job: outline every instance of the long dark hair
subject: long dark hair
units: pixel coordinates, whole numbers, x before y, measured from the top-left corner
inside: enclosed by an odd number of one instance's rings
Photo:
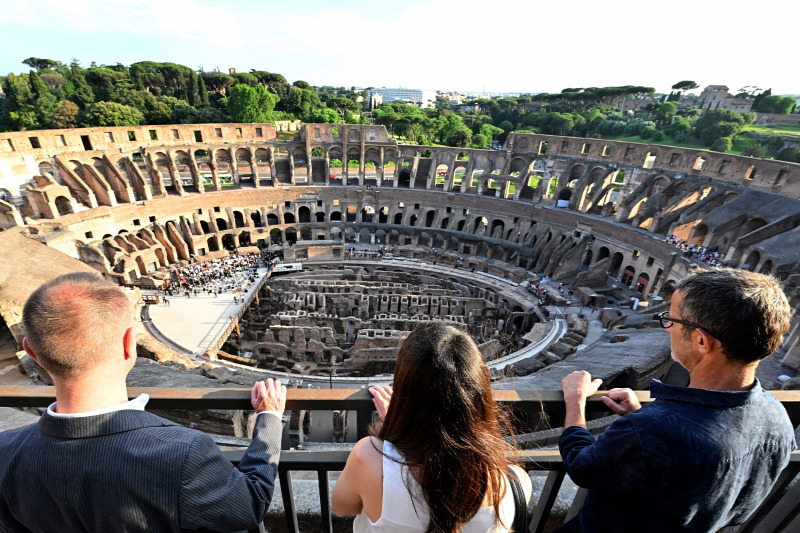
[[[439,322],[425,322],[416,327],[403,343],[398,352],[392,397],[384,422],[377,436],[392,443],[402,455],[421,488],[431,516],[426,533],[454,533],[478,512],[488,491],[493,495],[495,512],[499,517],[499,506],[508,464],[507,455],[514,447],[500,434],[503,425],[510,434],[508,419],[492,398],[489,371],[473,340],[465,333]]]

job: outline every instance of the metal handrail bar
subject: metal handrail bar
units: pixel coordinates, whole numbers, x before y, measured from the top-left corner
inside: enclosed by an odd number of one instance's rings
[[[322,524],[326,533],[332,531],[328,473],[342,471],[350,451],[303,451],[283,450],[281,454],[279,473],[286,520],[290,532],[298,532],[299,528],[290,473],[294,471],[316,471],[318,475]],[[250,388],[178,388],[130,387],[127,392],[132,399],[142,393],[150,394],[149,409],[219,409],[250,410]],[[792,453],[789,467],[783,472],[775,488],[749,521],[738,529],[738,533],[762,530],[764,525],[769,524],[770,530],[778,531],[794,522],[800,509],[800,483],[790,484],[800,471],[800,450]],[[369,391],[362,389],[290,389],[287,394],[287,409],[326,410],[356,410],[358,417],[358,436],[366,435],[366,426],[372,419],[374,408]],[[521,450],[516,458],[530,471],[547,471],[547,479],[532,520],[530,532],[539,533],[543,531],[565,476],[559,451]],[[562,391],[496,390],[492,394],[498,402],[516,407],[563,416],[564,404]],[[55,401],[55,387],[28,386],[0,386],[0,407],[44,407]],[[769,391],[785,406],[796,426],[800,411],[800,391]],[[600,399],[603,394],[602,390],[587,400],[587,411],[592,414],[607,413],[607,409]],[[243,450],[223,452],[235,464],[241,458]],[[641,403],[651,402],[649,391],[634,391]],[[583,492],[579,491],[569,513],[574,513],[580,505]],[[551,424],[560,424],[560,418],[554,417]]]

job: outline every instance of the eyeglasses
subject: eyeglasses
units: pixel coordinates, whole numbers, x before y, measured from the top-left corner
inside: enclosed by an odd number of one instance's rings
[[[708,328],[696,323],[675,318],[668,315],[668,312],[663,312],[656,315],[656,316],[660,321],[662,328],[667,329],[671,327],[675,323],[701,329],[708,333],[719,340],[721,340],[721,337]]]

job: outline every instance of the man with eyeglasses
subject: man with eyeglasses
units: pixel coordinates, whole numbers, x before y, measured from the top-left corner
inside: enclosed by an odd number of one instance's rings
[[[589,490],[578,517],[558,531],[613,532],[716,532],[722,527],[742,524],[769,493],[795,446],[794,430],[783,405],[762,388],[755,374],[757,364],[779,347],[790,325],[791,309],[778,281],[772,277],[735,269],[709,269],[688,276],[678,283],[668,312],[657,316],[670,335],[672,358],[688,370],[691,379],[688,387],[669,386],[654,379],[649,389],[654,401],[642,407],[631,389],[612,389],[601,399],[609,409],[622,416],[595,440],[586,428],[585,400],[599,389],[603,382],[584,371],[573,372],[562,380],[566,409],[565,429],[559,443],[565,469],[575,483]]]

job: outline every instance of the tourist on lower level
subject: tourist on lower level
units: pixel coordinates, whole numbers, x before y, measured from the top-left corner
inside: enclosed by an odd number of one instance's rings
[[[193,530],[238,531],[256,528],[261,523],[271,499],[277,472],[286,388],[272,380],[254,384],[250,403],[257,412],[252,441],[237,467],[224,457],[210,436],[145,412],[146,393],[129,402],[125,379],[136,361],[136,335],[133,322],[134,308],[120,288],[91,273],[75,273],[60,276],[36,289],[23,308],[24,349],[49,372],[55,386],[56,400],[36,424],[0,433],[0,532],[9,533],[36,531],[79,532],[146,531],[173,532]]]
[[[796,446],[793,427],[783,406],[761,386],[754,373],[759,361],[776,351],[790,325],[791,310],[778,281],[768,276],[735,269],[713,269],[689,275],[678,283],[668,312],[658,316],[669,333],[673,358],[690,372],[689,388],[666,385],[654,379],[649,389],[654,401],[642,406],[631,389],[612,389],[601,401],[616,414],[624,415],[595,440],[587,429],[584,413],[586,398],[596,392],[602,383],[584,371],[574,372],[563,379],[566,414],[565,428],[559,443],[566,471],[575,483],[589,490],[578,517],[562,527],[562,532],[715,532],[724,527],[742,524],[767,496]]]
[[[519,480],[526,502],[531,496],[531,480],[521,468],[509,465],[506,455],[514,449],[501,435],[509,423],[492,397],[489,372],[473,340],[465,333],[438,321],[419,324],[401,345],[397,357],[394,387],[378,386],[370,388],[382,425],[376,436],[364,438],[356,444],[333,491],[331,508],[339,516],[356,514],[353,532],[385,532],[404,531],[464,533],[510,530],[515,516],[515,501],[507,477],[510,472]]]

